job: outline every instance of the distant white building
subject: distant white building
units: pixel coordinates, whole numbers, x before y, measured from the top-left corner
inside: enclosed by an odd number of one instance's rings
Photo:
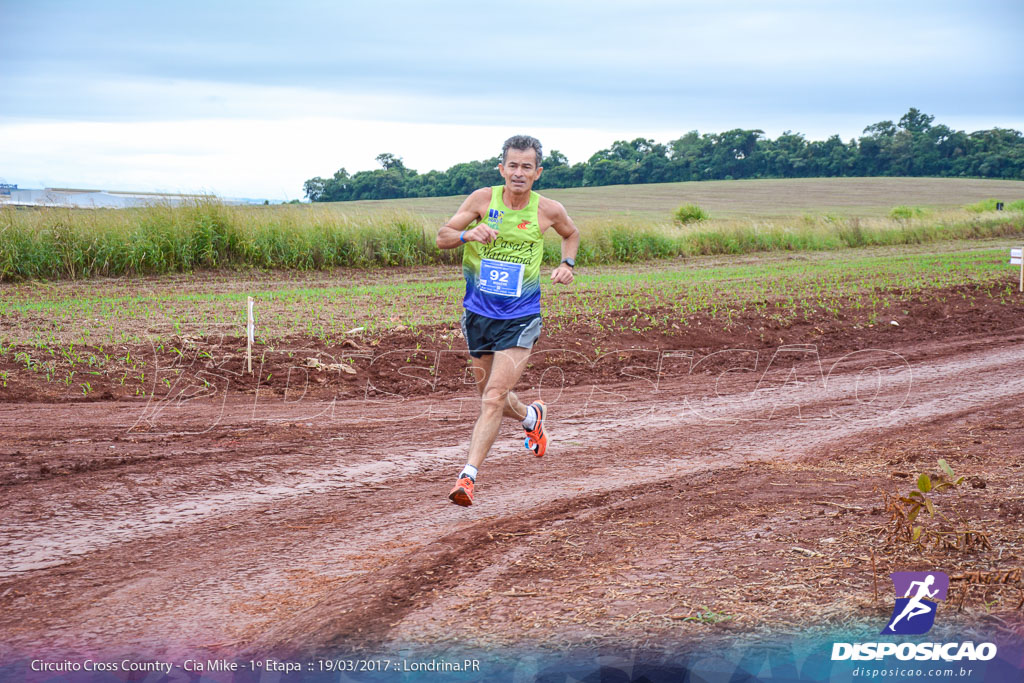
[[[16,185],[0,184],[0,205],[48,207],[97,208],[128,208],[155,205],[176,205],[209,198],[208,196],[199,195],[129,192],[121,192],[67,188],[19,189]],[[236,200],[217,198],[221,202],[227,204],[241,204],[246,202]]]

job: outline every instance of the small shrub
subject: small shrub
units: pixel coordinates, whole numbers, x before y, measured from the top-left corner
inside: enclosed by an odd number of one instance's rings
[[[699,206],[695,204],[685,204],[677,209],[674,214],[674,217],[677,222],[684,225],[689,223],[702,221],[709,219],[709,214]]]
[[[906,495],[887,498],[887,510],[890,514],[890,538],[916,543],[922,547],[931,546],[936,549],[967,551],[984,548],[991,549],[989,534],[971,526],[961,517],[959,524],[952,521],[937,508],[934,495],[945,489],[954,489],[966,481],[964,476],[956,476],[951,466],[943,459],[938,459],[940,473],[934,480],[928,473],[922,473],[917,477],[914,488]],[[941,517],[942,523],[922,523],[921,511],[926,511],[929,518]]]
[[[889,214],[890,218],[902,220],[926,216],[929,212],[922,207],[913,207],[900,205],[892,208]]]
[[[999,200],[993,198],[989,198],[963,207],[967,210],[975,213],[979,213],[991,211],[996,211],[996,205]]]

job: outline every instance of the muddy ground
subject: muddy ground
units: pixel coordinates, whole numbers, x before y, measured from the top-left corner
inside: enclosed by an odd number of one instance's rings
[[[540,460],[522,449],[521,428],[507,420],[478,481],[476,505],[463,510],[445,498],[464,459],[476,406],[457,329],[445,328],[360,339],[329,348],[297,338],[285,348],[260,350],[255,374],[244,373],[239,339],[179,339],[178,351],[134,348],[154,363],[144,396],[136,397],[109,372],[85,396],[11,364],[0,402],[0,660],[51,655],[212,656],[301,656],[343,650],[386,652],[402,648],[623,646],[657,650],[765,633],[839,627],[878,632],[892,608],[891,570],[938,569],[954,578],[940,628],[961,634],[976,629],[1023,636],[1024,496],[1024,327],[1019,306],[953,291],[903,308],[897,322],[868,326],[857,312],[785,324],[749,317],[724,324],[701,316],[655,337],[607,337],[581,326],[544,339],[521,385],[520,397],[549,401],[552,445]],[[938,459],[947,460],[961,484],[932,495],[936,516],[921,515],[922,543],[913,543],[898,526],[900,502],[922,472],[944,482]]]

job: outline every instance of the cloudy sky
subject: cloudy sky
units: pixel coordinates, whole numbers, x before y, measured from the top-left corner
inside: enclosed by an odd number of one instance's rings
[[[763,129],[771,138],[788,129],[821,139],[836,132],[848,140],[872,122],[897,119],[912,106],[936,116],[938,122],[969,131],[998,126],[1024,130],[1024,4],[1020,0],[834,1],[817,0],[549,2],[326,2],[96,1],[0,0],[0,179],[25,187],[68,186],[116,190],[205,191],[233,197],[301,198],[304,179],[372,168],[376,154],[391,151],[420,172],[495,155],[508,135],[527,131],[576,162],[617,140],[642,136],[666,142],[690,130],[715,132],[737,127]]]

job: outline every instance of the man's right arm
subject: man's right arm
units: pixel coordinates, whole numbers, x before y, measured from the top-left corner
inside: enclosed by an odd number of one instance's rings
[[[437,237],[437,246],[441,249],[451,249],[461,246],[464,242],[473,241],[489,243],[497,237],[497,231],[482,223],[470,230],[466,230],[471,223],[482,218],[483,212],[490,204],[491,188],[481,188],[469,195],[452,218],[440,228]]]

